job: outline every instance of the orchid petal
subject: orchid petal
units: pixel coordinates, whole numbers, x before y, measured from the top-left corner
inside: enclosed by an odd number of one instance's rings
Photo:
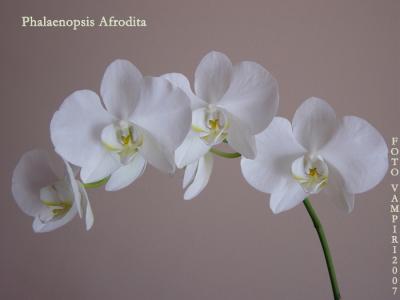
[[[173,152],[167,151],[167,149],[163,149],[161,145],[157,141],[151,134],[143,129],[139,129],[143,135],[143,145],[139,149],[139,154],[147,161],[153,166],[159,170],[166,173],[170,173],[170,174],[175,172],[175,166]]]
[[[179,88],[184,91],[190,100],[191,105],[191,109],[194,110],[203,107],[207,105],[208,104],[194,94],[191,89],[189,81],[183,74],[177,73],[168,73],[163,75],[160,77],[166,79],[170,82],[175,86]]]
[[[206,132],[209,130],[206,126],[207,109],[205,108],[198,108],[192,112],[192,129],[197,132],[199,133]]]
[[[296,206],[304,200],[308,196],[306,194],[298,183],[292,179],[288,179],[288,180],[271,194],[270,201],[270,207],[274,214],[277,214],[290,209]]]
[[[344,180],[340,174],[333,165],[329,165],[329,172],[328,183],[326,187],[321,191],[321,194],[332,202],[340,209],[349,213],[353,210],[354,206],[354,194],[350,193],[346,190],[346,186]]]
[[[118,156],[114,153],[112,153],[101,147],[101,149],[93,153],[92,158],[91,156],[82,168],[81,167],[80,176],[84,183],[88,183],[95,182],[107,177],[121,166]]]
[[[107,109],[112,115],[121,120],[126,120],[133,111],[137,103],[140,92],[140,88],[142,80],[142,76],[139,70],[130,62],[126,60],[114,60],[107,68],[104,74],[101,84],[101,95]]]
[[[332,165],[335,167],[343,178],[348,192],[355,194],[365,192],[373,188],[382,180],[386,173],[388,168],[388,147],[383,137],[373,126],[363,119],[353,116],[346,116],[341,123],[335,135],[325,147],[320,152],[323,157]]]
[[[56,220],[53,220],[48,222],[44,222],[40,220],[40,216],[36,216],[32,224],[34,232],[39,233],[43,233],[52,231],[61,227],[65,225],[71,221],[76,215],[77,214],[77,210],[76,203],[73,203],[73,204],[67,213],[62,217]]]
[[[75,92],[66,98],[60,108],[54,115],[50,123],[51,137],[52,141],[55,147],[55,151],[66,160],[77,166],[84,166],[91,157],[101,150],[99,146],[101,133],[104,127],[112,123],[113,119],[111,115],[102,107],[99,97],[94,92],[87,90],[83,90]]]
[[[190,164],[198,160],[205,154],[210,150],[211,146],[207,145],[200,137],[198,133],[190,131],[187,136],[183,142],[175,151],[175,161],[178,168],[181,168]]]
[[[291,178],[291,165],[294,160],[305,153],[304,149],[294,138],[290,122],[286,119],[279,117],[275,117],[267,129],[255,136],[256,141],[257,153],[255,160],[251,160],[243,157],[241,161],[241,167],[242,173],[247,182],[257,190],[267,193],[272,193],[281,186],[285,184]]]
[[[20,159],[12,175],[12,194],[17,204],[23,212],[31,216],[37,215],[43,208],[40,198],[40,189],[58,180],[50,165],[49,158],[45,151],[36,149],[25,153]]]
[[[256,155],[256,145],[255,138],[251,131],[245,124],[241,124],[240,121],[231,115],[230,116],[229,121],[229,125],[227,139],[229,144],[233,149],[241,154],[245,157],[250,159],[254,159]]]
[[[74,200],[76,203],[77,210],[79,214],[80,217],[82,217],[83,212],[82,205],[83,207],[83,202],[81,198],[80,184],[79,184],[75,178],[75,175],[72,169],[72,168],[68,162],[64,160],[65,165],[67,172],[68,181],[71,187],[72,193]]]
[[[93,213],[86,190],[83,186],[84,185],[79,185],[83,207],[84,207],[85,217],[86,230],[90,230],[94,223],[94,217]]]
[[[213,157],[211,153],[208,153],[199,160],[195,176],[192,183],[189,185],[184,194],[184,200],[190,200],[197,196],[206,186],[209,180],[212,171],[213,165]]]
[[[195,72],[195,82],[194,86],[196,95],[209,104],[213,104],[220,100],[227,90],[231,79],[232,68],[232,64],[228,57],[223,53],[212,51],[205,56],[200,62]]]
[[[182,187],[183,185],[183,189],[186,189],[189,184],[192,183],[196,174],[197,169],[199,160],[196,161],[186,166],[184,174],[183,182]]]
[[[191,112],[188,98],[184,92],[178,88],[173,86],[168,80],[160,78],[145,77],[143,83],[140,100],[131,118],[131,121],[150,133],[161,149],[165,149],[165,152],[170,156],[172,163],[175,149],[180,145],[189,131],[191,124]]]
[[[294,115],[292,123],[294,135],[300,144],[302,144],[309,152],[314,153],[323,147],[332,137],[336,131],[338,126],[338,123],[335,112],[327,102],[318,98],[309,98],[301,104]]]
[[[104,128],[101,133],[101,140],[103,144],[108,150],[115,151],[119,151],[123,149],[123,146],[119,140],[116,134],[116,129],[114,124],[110,124]]]
[[[126,165],[121,167],[112,174],[106,185],[105,189],[108,191],[114,191],[119,190],[127,186],[133,182],[142,175],[145,169],[146,165],[146,160],[142,156],[137,154],[130,163]]]
[[[267,70],[257,63],[251,62],[241,62],[233,67],[233,72],[230,84],[225,94],[219,102],[218,100],[218,105],[234,115],[244,124],[250,129],[251,134],[257,134],[266,128],[271,122],[277,111],[279,102],[278,85],[276,80]]]

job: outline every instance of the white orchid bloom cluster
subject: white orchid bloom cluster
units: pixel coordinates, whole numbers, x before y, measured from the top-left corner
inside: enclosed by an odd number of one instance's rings
[[[148,164],[166,173],[174,174],[176,167],[185,169],[183,183],[185,199],[193,199],[207,186],[213,166],[213,155],[221,152],[215,148],[218,144],[226,143],[237,152],[224,155],[242,156],[241,164],[243,176],[255,188],[271,195],[270,206],[274,213],[285,211],[295,206],[311,194],[324,193],[350,212],[354,206],[354,194],[369,190],[381,181],[388,168],[388,151],[384,139],[368,122],[356,117],[348,117],[338,120],[332,108],[323,100],[312,98],[304,102],[295,114],[292,125],[284,118],[276,117],[279,101],[278,84],[272,75],[262,66],[254,62],[246,61],[233,65],[227,56],[218,52],[210,52],[201,61],[194,74],[194,93],[188,80],[183,74],[171,73],[156,77],[143,76],[133,64],[125,60],[116,60],[107,67],[100,86],[100,96],[89,90],[76,91],[66,98],[51,120],[50,129],[55,151],[64,162],[64,174],[54,172],[44,151],[35,150],[25,153],[18,163],[13,175],[12,190],[14,198],[23,212],[34,217],[33,228],[35,232],[45,232],[56,229],[68,222],[77,214],[85,219],[87,230],[93,225],[93,215],[85,188],[105,184],[106,191],[114,191],[127,187],[142,175]]]

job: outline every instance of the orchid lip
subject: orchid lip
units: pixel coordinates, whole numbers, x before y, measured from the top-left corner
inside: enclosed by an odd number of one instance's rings
[[[68,178],[57,182],[51,185],[44,187],[40,190],[40,198],[41,202],[47,209],[43,213],[39,215],[39,218],[42,223],[46,223],[57,220],[65,216],[69,211],[74,203],[72,201],[73,197],[70,182],[69,184]]]
[[[117,154],[122,164],[129,164],[136,155],[143,143],[143,136],[137,127],[131,123],[125,121],[121,121],[110,125],[104,128],[101,137],[103,146],[109,151]]]
[[[294,179],[298,182],[306,193],[311,194],[315,194],[319,193],[322,189],[326,187],[328,183],[328,178],[329,172],[328,167],[326,163],[322,157],[318,155],[307,154],[295,160],[292,164],[292,175]]]
[[[228,136],[227,130],[229,127],[229,119],[226,113],[221,109],[214,105],[208,105],[204,113],[204,118],[201,125],[192,124],[192,130],[199,133],[201,139],[208,145],[214,145],[222,142]]]

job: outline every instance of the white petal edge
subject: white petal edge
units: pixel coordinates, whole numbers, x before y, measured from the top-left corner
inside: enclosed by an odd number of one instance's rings
[[[188,79],[183,74],[177,73],[168,73],[161,76],[159,77],[166,79],[174,85],[184,91],[190,100],[191,105],[191,109],[194,110],[203,107],[207,105],[208,104],[194,94],[190,86],[190,83]]]
[[[82,205],[84,209],[85,217],[85,221],[86,229],[87,231],[91,229],[94,223],[94,216],[89,199],[88,195],[86,190],[82,184],[79,185],[80,194],[81,192]]]
[[[144,137],[143,144],[139,149],[139,153],[148,163],[162,172],[171,174],[175,172],[174,153],[164,148],[158,142],[150,133],[145,130],[141,128],[140,130]]]
[[[192,129],[193,129],[198,132],[206,132],[209,130],[206,126],[206,120],[207,112],[207,108],[203,107],[197,109],[192,112]]]
[[[59,180],[51,168],[48,155],[44,150],[34,149],[23,154],[16,166],[12,176],[12,194],[17,204],[24,213],[31,216],[37,215],[43,207],[40,198],[40,189]]]
[[[183,141],[190,129],[191,125],[191,116],[190,101],[184,92],[180,89],[174,86],[166,79],[151,77],[145,77],[140,99],[134,112],[130,119],[135,124],[149,132],[162,149],[170,156],[172,163],[174,160],[174,151]]]
[[[306,100],[299,106],[294,115],[292,123],[294,135],[299,143],[303,145],[309,152],[314,153],[320,149],[330,140],[337,130],[339,123],[336,118],[335,110],[323,99],[313,97]]]
[[[121,167],[112,174],[106,185],[105,189],[108,191],[116,191],[126,187],[132,183],[143,174],[146,166],[146,160],[139,154],[137,154],[130,163],[126,165]]]
[[[251,131],[245,124],[241,124],[239,120],[230,114],[229,115],[229,125],[227,139],[229,144],[233,149],[241,154],[245,157],[249,159],[255,159],[257,151],[256,147],[255,136],[251,132]]]
[[[332,165],[335,167],[343,178],[348,192],[356,194],[365,192],[376,186],[384,177],[388,168],[388,147],[382,135],[370,124],[366,120],[353,116],[346,116],[343,119],[335,135],[325,147],[320,152],[323,157]]]
[[[81,180],[85,183],[90,183],[98,181],[103,179],[107,177],[121,166],[119,159],[117,154],[107,151],[103,146],[99,146],[101,149],[93,153],[93,154],[88,160],[82,167],[80,173]]]
[[[287,181],[271,194],[270,199],[270,207],[273,213],[276,214],[283,212],[295,207],[303,201],[307,196],[307,195],[298,183],[292,179],[288,179]]]
[[[229,87],[221,100],[217,104],[225,109],[237,118],[250,129],[251,134],[256,134],[264,130],[270,123],[277,112],[279,103],[279,97],[278,84],[275,78],[262,66],[254,62],[245,61],[238,64],[233,67],[233,73]]]
[[[74,172],[73,172],[72,168],[68,162],[64,160],[64,162],[67,172],[68,180],[72,190],[72,192],[79,216],[82,217],[83,211],[83,201],[81,197],[80,184],[75,178]]]
[[[118,139],[116,133],[116,129],[114,124],[109,124],[111,125],[108,125],[104,128],[103,129],[101,133],[101,140],[104,146],[115,151],[119,151],[123,149],[122,145]]]
[[[142,75],[135,65],[126,60],[119,59],[112,62],[106,69],[101,84],[101,96],[108,111],[117,118],[121,120],[127,120],[131,113],[133,112],[139,98],[142,81]]]
[[[293,161],[304,154],[305,150],[294,138],[290,122],[286,118],[275,117],[268,128],[256,136],[257,155],[255,159],[251,160],[244,157],[241,160],[241,170],[244,177],[251,186],[260,191],[266,193],[272,193],[281,186],[285,184],[287,180],[292,179],[291,168]]]
[[[211,146],[207,145],[200,137],[198,133],[191,131],[189,133],[183,142],[175,151],[175,162],[178,168],[182,168],[198,160],[210,150]]]
[[[192,183],[196,174],[197,169],[199,161],[199,160],[196,161],[186,166],[184,173],[182,188],[183,186],[183,189],[186,189],[190,183]]]
[[[43,233],[52,231],[57,229],[67,224],[68,223],[76,216],[77,212],[76,203],[74,202],[72,206],[68,212],[61,218],[55,221],[52,221],[44,223],[38,218],[40,217],[35,217],[35,218],[32,225],[34,232],[39,233]]]
[[[51,138],[56,151],[61,157],[75,165],[82,167],[95,153],[99,151],[99,145],[101,145],[101,133],[104,127],[112,123],[114,118],[102,107],[99,97],[93,91],[87,90],[81,90],[75,92],[66,98],[58,111],[54,114],[50,124]]]
[[[223,53],[212,51],[203,57],[195,71],[195,76],[194,87],[196,95],[207,103],[212,104],[220,100],[227,90],[232,76],[232,64],[229,58]]]
[[[184,200],[190,200],[197,196],[201,193],[208,183],[210,176],[212,172],[213,164],[213,157],[211,153],[208,153],[199,160],[195,176],[194,177],[193,182],[189,185],[184,194]]]
[[[320,193],[322,196],[332,202],[337,207],[341,210],[350,213],[354,208],[354,194],[350,193],[346,190],[346,186],[344,181],[342,177],[333,165],[328,165],[329,171],[328,184]]]

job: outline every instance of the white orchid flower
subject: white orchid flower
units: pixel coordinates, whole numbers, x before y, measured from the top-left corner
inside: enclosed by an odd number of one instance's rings
[[[185,93],[163,78],[143,77],[137,68],[127,60],[116,60],[108,66],[103,77],[100,91],[105,107],[104,108],[97,94],[92,91],[84,90],[76,91],[66,99],[51,121],[51,136],[56,152],[69,162],[82,168],[80,174],[82,181],[86,183],[98,181],[110,176],[105,188],[109,191],[117,190],[127,186],[139,177],[143,173],[147,162],[164,172],[173,173],[175,169],[174,158],[174,151],[182,142],[190,127],[191,121],[191,114],[189,102]]]
[[[175,151],[175,162],[180,169],[186,166],[185,174],[184,187],[188,187],[184,196],[185,199],[191,199],[199,194],[206,186],[212,170],[213,160],[212,155],[206,155],[212,147],[226,140],[233,149],[248,158],[254,158],[256,154],[255,135],[265,129],[270,123],[277,111],[279,100],[277,82],[270,73],[257,63],[246,61],[233,65],[227,56],[218,52],[210,52],[202,59],[195,72],[194,89],[195,93],[192,92],[189,81],[184,75],[177,73],[166,74],[162,76],[186,92],[190,100],[192,111],[192,127],[181,146]]]
[[[323,193],[340,207],[350,212],[354,207],[354,194],[366,192],[376,186],[383,178],[388,168],[388,149],[384,139],[378,131],[366,121],[354,116],[345,116],[342,120],[338,120],[333,109],[323,100],[316,98],[309,98],[297,109],[291,125],[287,119],[276,117],[267,129],[256,136],[258,154],[254,161],[245,158],[241,160],[242,173],[248,183],[258,190],[270,194],[270,207],[274,213],[279,213],[294,207],[311,194]]]
[[[42,150],[31,150],[23,155],[19,161],[13,173],[12,182],[12,193],[15,200],[22,211],[28,215],[34,217],[33,228],[34,232],[48,232],[56,229],[66,224],[74,218],[77,213],[82,217],[84,216],[87,230],[91,228],[94,220],[92,210],[85,189],[81,183],[75,179],[74,173],[68,162],[64,161],[64,167],[62,171],[60,166],[51,162],[46,152]]]

